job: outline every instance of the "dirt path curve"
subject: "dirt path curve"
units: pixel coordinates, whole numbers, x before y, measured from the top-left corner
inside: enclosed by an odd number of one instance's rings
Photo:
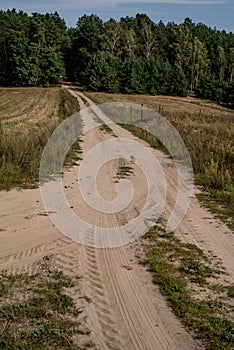
[[[143,254],[140,241],[123,247],[111,249],[97,249],[80,245],[65,237],[57,230],[48,217],[41,201],[39,189],[19,191],[0,192],[0,270],[5,269],[12,272],[37,272],[45,263],[50,264],[68,274],[77,274],[81,276],[81,292],[91,298],[92,302],[84,305],[84,312],[87,317],[85,324],[92,330],[91,336],[93,340],[101,350],[116,349],[128,350],[201,349],[200,345],[189,335],[168,307],[165,300],[161,295],[157,287],[152,284],[150,275],[143,267],[138,264],[139,257]],[[206,251],[211,251],[220,258],[230,274],[233,274],[233,261],[232,252],[234,239],[225,226],[213,220],[209,213],[193,198],[190,209],[184,220],[178,229],[177,234],[183,239],[197,244]],[[122,217],[107,216],[88,210],[85,204],[80,199],[77,183],[78,165],[74,167],[64,173],[64,191],[67,199],[74,212],[82,213],[93,225],[93,231],[96,225],[108,223],[114,227],[116,222],[128,220],[134,214],[133,207],[126,211]],[[159,152],[154,151],[156,156],[162,161],[169,185],[169,197],[163,216],[168,216],[176,196],[176,174],[169,158]],[[105,186],[107,180],[112,179],[118,165],[114,162],[110,162],[102,169],[101,174],[97,179],[99,189],[103,190],[107,200],[113,199],[115,193],[112,186]],[[82,146],[84,158],[91,147],[112,137],[98,129],[84,135]],[[82,109],[86,106],[87,101],[92,107],[93,103],[78,91],[70,90],[73,95],[77,97]],[[112,129],[117,136],[136,139],[127,132],[117,126]],[[139,197],[145,194],[140,185],[140,178],[137,174],[138,169],[134,169],[135,175],[133,181],[139,190]],[[72,289],[71,294],[77,302],[81,303],[76,289]],[[91,117],[89,121],[84,119],[84,123],[95,122]]]

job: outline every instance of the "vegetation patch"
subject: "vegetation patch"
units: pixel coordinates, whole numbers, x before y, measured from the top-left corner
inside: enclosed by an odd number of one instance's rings
[[[220,268],[217,264],[203,253],[198,247],[192,244],[186,244],[175,237],[173,233],[166,233],[161,225],[155,225],[145,236],[146,241],[145,245],[147,258],[140,262],[146,265],[153,274],[153,282],[160,286],[161,291],[167,298],[169,304],[175,313],[189,329],[191,329],[198,337],[204,341],[206,349],[233,349],[234,343],[234,323],[232,317],[232,304],[228,302],[233,294],[233,286],[225,286],[222,282],[217,289],[217,284],[213,284],[213,280],[218,281],[224,272]]]
[[[0,336],[0,349],[19,349],[36,350],[53,349],[81,349],[94,348],[91,343],[82,344],[82,336],[90,332],[81,325],[81,316],[82,310],[77,308],[72,298],[66,293],[66,289],[73,287],[79,283],[79,279],[66,276],[61,272],[55,271],[51,271],[46,273],[38,275],[19,274],[13,275],[6,275],[2,274],[0,277],[1,284],[0,293],[0,308],[1,314],[0,323],[1,327]]]
[[[215,216],[217,218],[221,220],[226,223],[228,227],[232,230],[234,230],[234,223],[233,210],[232,206],[226,206],[225,204],[225,200],[221,200],[221,196],[223,199],[222,192],[219,197],[219,192],[216,191],[212,192],[213,191],[209,192],[211,193],[203,192],[196,194],[197,198],[202,202],[204,206],[210,210]],[[228,197],[228,192],[227,195]],[[216,200],[214,199],[217,198]]]
[[[132,166],[124,159],[119,159],[119,167],[118,165],[116,176],[114,176],[114,182],[117,183],[122,179],[124,179],[133,175],[134,174],[134,170]]]
[[[234,298],[234,284],[233,286],[229,286],[228,289],[228,296],[232,298]]]
[[[111,128],[110,126],[103,122],[101,118],[98,115],[97,116],[95,112],[91,112],[94,114],[93,119],[95,121],[99,124],[101,124],[100,127],[100,129],[103,133],[108,134],[109,134],[114,137],[118,137],[117,136]]]
[[[113,137],[117,137],[114,133],[112,129],[106,124],[101,123],[103,124],[100,126],[100,130],[104,132],[102,133],[108,133],[112,135]]]
[[[146,130],[141,128],[134,125],[132,125],[126,124],[122,123],[117,124],[129,131],[135,136],[142,139],[148,143],[152,148],[159,149],[163,151],[168,154],[168,150],[164,147],[161,141],[157,139],[155,135],[151,134],[150,132]]]
[[[126,179],[124,178],[131,176],[133,173],[133,168],[129,166],[123,166],[119,167],[119,168],[117,172],[117,174],[115,178],[119,179],[118,180],[122,179]]]

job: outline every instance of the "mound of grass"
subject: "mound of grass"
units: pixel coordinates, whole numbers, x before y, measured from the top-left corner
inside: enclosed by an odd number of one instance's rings
[[[65,293],[66,289],[74,286],[78,283],[78,279],[66,276],[61,272],[54,271],[44,275],[34,275],[30,276],[26,274],[10,275],[0,275],[1,284],[0,293],[0,310],[1,314],[0,323],[0,349],[7,349],[43,350],[48,349],[87,349],[92,344],[81,345],[80,338],[84,334],[88,334],[88,332],[81,328],[80,321],[82,310],[76,307],[73,300]]]

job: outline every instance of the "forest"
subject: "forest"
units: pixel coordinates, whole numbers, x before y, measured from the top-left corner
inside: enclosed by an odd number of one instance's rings
[[[43,14],[35,13],[31,15],[14,9],[0,12],[0,86],[50,86],[59,84],[62,80],[67,79],[87,87],[88,90],[115,93],[186,96],[192,93],[198,97],[208,99],[222,103],[230,107],[234,107],[234,34],[208,27],[203,23],[194,24],[190,18],[186,18],[182,24],[171,22],[165,24],[161,21],[155,23],[145,14],[138,14],[134,17],[124,17],[117,21],[111,18],[106,23],[96,15],[84,15],[78,19],[76,28],[67,28],[65,21],[61,18],[57,12],[53,14]]]

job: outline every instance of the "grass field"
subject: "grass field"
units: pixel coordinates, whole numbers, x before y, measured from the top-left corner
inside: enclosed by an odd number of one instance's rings
[[[48,138],[58,124],[65,118],[80,110],[78,104],[75,98],[65,91],[58,88],[14,88],[10,89],[0,88],[0,190],[20,186],[25,187],[35,186],[38,180],[41,155]]]
[[[217,217],[223,220],[232,228],[234,228],[234,216],[233,218],[234,207],[234,111],[210,102],[190,97],[186,98],[157,96],[135,95],[108,94],[100,93],[86,93],[88,97],[98,104],[109,102],[123,102],[141,105],[141,104],[158,112],[166,118],[176,127],[183,139],[189,151],[192,161],[197,184],[201,186],[205,192],[199,195],[199,199],[215,213]],[[136,136],[146,138],[146,141],[153,145],[157,145],[155,138],[131,127],[130,131],[134,132]]]

